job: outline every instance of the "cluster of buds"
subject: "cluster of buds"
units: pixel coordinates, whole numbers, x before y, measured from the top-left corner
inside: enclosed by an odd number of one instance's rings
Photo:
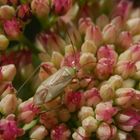
[[[37,58],[42,61],[36,82],[33,86],[47,79],[47,77],[50,85],[42,84],[46,92],[41,92],[40,96],[54,96],[58,93],[51,94],[49,91],[59,91],[52,86],[58,86],[62,91],[57,97],[46,103],[38,105],[33,98],[28,96],[29,90],[23,91],[28,98],[22,101],[18,96],[17,92],[12,83],[16,73],[15,65],[21,72],[25,78],[29,78],[33,70],[31,51],[24,46],[20,45],[22,49],[13,52],[3,53],[0,57],[0,87],[0,139],[5,140],[16,140],[25,136],[33,140],[41,140],[45,139],[60,140],[88,140],[92,139],[107,140],[129,140],[140,139],[140,81],[140,28],[140,9],[132,9],[132,2],[125,0],[121,0],[112,13],[111,18],[105,15],[99,16],[94,24],[91,17],[83,17],[78,20],[78,29],[72,22],[68,23],[68,17],[72,18],[77,12],[77,8],[81,7],[79,15],[84,12],[85,15],[88,15],[88,7],[94,3],[98,7],[106,8],[106,0],[98,3],[89,1],[85,2],[68,0],[35,0],[23,2],[16,0],[3,0],[0,4],[0,51],[6,49],[11,42],[15,43],[22,40],[24,45],[25,41],[32,49],[34,43],[40,52]],[[35,36],[33,44],[24,37],[24,30],[29,23],[32,22],[32,18],[38,20],[44,30]],[[48,78],[50,76],[56,73],[60,69],[64,67],[72,67],[74,74],[68,68],[67,73],[70,74],[68,81],[62,73],[60,80]],[[54,28],[50,28],[55,21],[58,24]],[[67,24],[64,28],[63,22]],[[66,85],[63,89],[63,84]],[[50,29],[46,30],[48,26]],[[73,3],[76,3],[73,7]],[[58,96],[62,94],[64,96]],[[60,17],[57,22],[58,17]]]

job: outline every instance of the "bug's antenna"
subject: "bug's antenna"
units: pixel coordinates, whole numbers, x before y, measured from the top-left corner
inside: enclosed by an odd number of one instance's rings
[[[18,96],[19,94],[19,93],[21,90],[26,84],[27,82],[28,84],[28,82],[34,75],[38,70],[40,67],[40,65],[36,67],[34,71],[24,82],[19,88],[17,91]]]
[[[67,28],[65,24],[66,32],[71,43],[74,55],[75,62],[74,63],[75,65],[76,61],[76,52],[74,48],[74,44],[72,40],[68,31],[67,32]]]

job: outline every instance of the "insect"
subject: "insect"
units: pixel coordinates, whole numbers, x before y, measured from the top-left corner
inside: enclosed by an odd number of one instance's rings
[[[54,99],[58,96],[60,95],[60,94],[67,85],[71,82],[73,78],[76,73],[76,69],[69,67],[62,67],[62,68],[57,71],[57,72],[52,75],[47,79],[41,83],[41,84],[38,88],[34,96],[34,102],[35,104],[40,105],[48,102]]]

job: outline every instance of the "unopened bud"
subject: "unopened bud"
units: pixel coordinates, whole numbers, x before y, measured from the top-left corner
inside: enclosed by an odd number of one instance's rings
[[[6,36],[1,34],[0,37],[0,51],[5,50],[6,50],[7,46],[8,48],[9,42],[9,41],[6,37]]]
[[[3,98],[2,99],[0,102],[0,112],[7,115],[15,112],[17,104],[17,99],[15,94],[8,94]]]
[[[61,53],[54,51],[53,51],[51,59],[51,61],[55,66],[56,68],[60,68],[61,63],[63,59],[63,57]]]
[[[129,78],[129,79],[124,80],[123,83],[122,87],[127,88],[133,88],[135,85],[136,81],[132,79]]]
[[[39,125],[35,127],[31,130],[30,135],[31,140],[37,140],[35,139],[39,140],[43,140],[44,139],[47,134],[48,136],[48,132],[46,128],[42,125],[39,126]]]
[[[103,30],[103,34],[102,32],[103,36],[103,39],[105,43],[111,44],[115,42],[117,33],[115,25],[111,24],[109,24],[105,26]]]
[[[140,23],[140,18],[136,18],[128,20],[126,24],[127,26],[127,28],[133,35],[136,34],[140,33],[140,27],[139,29]]]
[[[83,53],[87,53],[87,52],[91,53],[96,54],[97,47],[95,46],[97,45],[93,44],[95,43],[89,40],[86,40],[81,47],[82,54]]]
[[[90,40],[94,42],[97,47],[101,45],[103,40],[102,39],[102,34],[98,26],[89,26],[86,31],[85,41],[86,40]]]
[[[92,107],[84,106],[83,106],[79,112],[78,114],[78,118],[81,120],[83,120],[89,116],[94,116],[94,113]]]
[[[12,6],[6,5],[4,5],[0,7],[0,17],[2,20],[11,19],[15,14],[15,10]]]

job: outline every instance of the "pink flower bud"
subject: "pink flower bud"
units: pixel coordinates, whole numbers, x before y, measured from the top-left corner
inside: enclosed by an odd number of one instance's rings
[[[97,130],[97,137],[101,140],[110,140],[116,137],[117,132],[117,128],[116,127],[112,125],[110,127],[106,122],[105,124],[104,122],[100,124]]]
[[[16,73],[16,69],[14,65],[12,64],[8,65],[7,65],[0,67],[0,80],[7,81],[12,81]]]
[[[127,107],[132,106],[130,105],[134,102],[134,98],[136,93],[134,89],[132,88],[120,88],[118,89],[117,89],[115,93],[116,95],[115,103],[120,106],[123,107]]]
[[[42,18],[47,16],[50,10],[49,4],[49,0],[32,0],[31,4],[31,8],[34,14],[35,13],[38,17]]]
[[[70,131],[65,124],[61,124],[57,126],[51,130],[51,139],[54,140],[68,140],[70,136],[71,132]]]
[[[139,43],[132,45],[129,49],[129,50],[131,53],[131,60],[134,62],[140,61],[140,43]]]
[[[120,49],[125,50],[129,48],[132,42],[132,37],[131,33],[127,32],[128,31],[124,31],[122,32],[121,32],[118,38],[118,44],[121,45]]]
[[[72,112],[73,112],[80,108],[82,106],[83,106],[85,101],[83,93],[79,92],[68,92],[67,94],[66,92],[65,98],[65,102],[64,100],[65,104],[71,113]]]
[[[0,51],[6,50],[9,44],[9,40],[5,37],[7,36],[1,34],[0,37],[0,45],[1,43],[0,47]]]
[[[128,20],[126,24],[127,25],[127,29],[132,33],[132,35],[140,33],[140,28],[139,30],[140,22],[140,18],[135,18]]]
[[[111,24],[109,24],[105,26],[102,33],[103,35],[103,39],[105,43],[111,44],[115,42],[117,34],[117,31],[115,25]]]
[[[112,117],[117,113],[118,109],[117,108],[112,106],[112,102],[100,102],[100,103],[96,105],[95,114],[96,112],[96,119],[100,121],[104,121],[110,123],[112,122]]]
[[[7,118],[3,119],[0,120],[0,133],[1,131],[0,135],[2,139],[3,140],[16,140],[16,138],[23,135],[24,133],[23,129],[19,128],[16,121],[15,120],[15,116],[14,115],[11,115],[7,116]]]
[[[20,21],[19,21],[15,18],[14,18],[10,20],[6,20],[3,25],[4,30],[6,34],[10,39],[15,40],[19,39],[21,34],[22,34],[22,25]]]
[[[61,15],[62,15],[66,14],[69,9],[71,8],[72,4],[72,0],[53,0],[53,4],[54,8],[56,14]]]
[[[48,135],[48,132],[46,128],[42,125],[37,125],[39,126],[35,126],[31,131],[30,134],[30,138],[34,140],[35,139],[39,140],[43,140],[45,137],[46,136]]]
[[[128,132],[132,131],[134,128],[136,126],[140,124],[140,116],[139,112],[138,112],[135,110],[131,108],[121,111],[118,115],[117,113],[116,120],[118,125],[120,129]]]
[[[2,113],[7,115],[11,113],[14,113],[16,109],[17,105],[17,98],[16,98],[15,94],[7,94],[5,97],[4,96],[0,102],[0,109]]]
[[[109,23],[109,19],[106,15],[102,15],[98,17],[96,21],[97,26],[98,26],[102,29]]]
[[[17,12],[16,13],[17,17],[21,19],[23,21],[28,21],[26,20],[30,19],[31,15],[31,10],[28,4],[24,4],[20,5],[17,9]]]
[[[84,93],[86,105],[89,106],[94,106],[95,107],[101,100],[100,94],[98,90],[99,89],[93,88],[89,90],[88,90]]]
[[[79,21],[79,28],[80,32],[85,34],[88,27],[92,25],[93,27],[93,23],[91,19],[92,18],[87,17],[85,18],[81,18]]]
[[[39,112],[39,108],[33,104],[33,98],[30,99],[26,101],[21,103],[18,108],[19,112],[18,118],[19,120],[24,122],[27,123],[31,122],[36,116]]]
[[[120,16],[118,16],[116,17],[111,20],[111,24],[115,25],[116,29],[120,31],[123,25],[123,18]]]
[[[134,62],[130,61],[126,61],[128,60],[124,61],[119,61],[116,66],[115,71],[115,73],[122,76],[122,78],[127,79],[125,78],[132,77],[136,71],[136,67]]]
[[[102,58],[106,58],[111,60],[114,61],[114,65],[117,61],[118,55],[112,47],[114,47],[110,45],[106,45],[101,47],[100,47],[97,52],[97,56],[98,60]]]
[[[127,19],[130,13],[132,6],[133,3],[130,1],[124,0],[120,0],[115,9],[113,15],[116,16],[121,16],[125,21]]]
[[[85,41],[86,40],[90,40],[94,42],[96,46],[100,46],[101,45],[103,40],[102,39],[102,34],[98,26],[89,26],[86,31]]]
[[[2,20],[11,19],[15,14],[15,10],[12,6],[4,5],[0,7],[0,19]]]
[[[43,81],[44,80],[57,71],[58,70],[54,67],[53,63],[49,62],[45,62],[41,64],[41,66],[39,74],[39,78]]]
[[[95,72],[98,78],[98,79],[102,80],[106,79],[113,73],[113,69],[114,61],[111,60],[113,59],[101,58],[98,62],[96,66]]]
[[[58,121],[57,117],[56,112],[50,111],[52,112],[46,112],[41,114],[40,117],[40,123],[44,125],[47,129],[51,129],[55,127],[58,123]]]

